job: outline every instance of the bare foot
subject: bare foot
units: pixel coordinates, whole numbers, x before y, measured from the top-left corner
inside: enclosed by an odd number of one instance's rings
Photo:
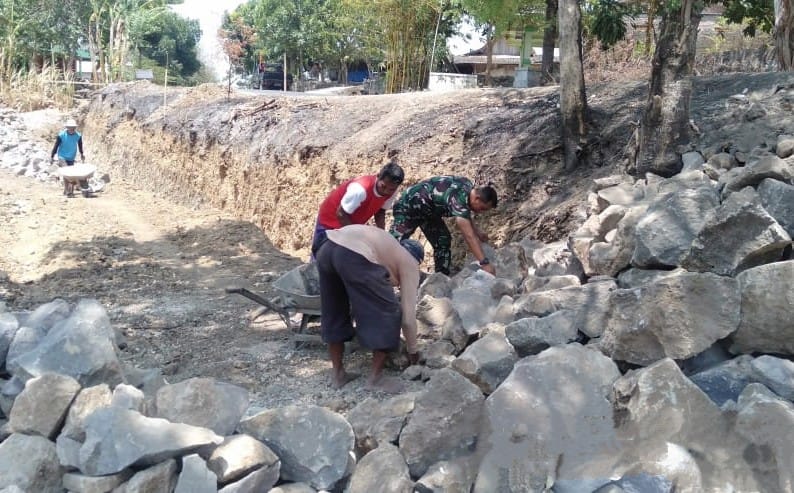
[[[360,375],[356,373],[348,373],[343,371],[338,374],[332,374],[332,380],[331,384],[334,389],[339,389],[351,381],[359,377]]]
[[[370,390],[380,391],[393,394],[399,393],[405,390],[405,386],[402,381],[395,377],[388,377],[382,376],[376,379],[370,379],[367,383],[367,388]]]

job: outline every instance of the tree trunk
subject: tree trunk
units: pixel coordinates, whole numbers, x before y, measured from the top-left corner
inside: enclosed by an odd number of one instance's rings
[[[587,110],[582,57],[581,12],[577,0],[562,0],[559,5],[560,63],[560,102],[562,117],[562,137],[564,152],[564,166],[566,170],[571,170],[578,166],[579,162],[578,155],[586,136],[585,114]]]
[[[648,101],[637,134],[637,154],[635,160],[635,168],[638,173],[650,172],[667,177],[671,176],[679,172],[682,165],[680,157],[681,147],[689,142],[689,112],[692,87],[691,76],[696,47],[696,38],[701,15],[701,4],[691,0],[682,0],[681,8],[673,11],[664,10],[662,14],[659,39],[654,53]]]
[[[486,61],[485,84],[486,86],[491,87],[492,85],[492,78],[491,74],[492,66],[493,54],[494,32],[493,28],[491,27],[488,34],[486,44]]]
[[[546,0],[545,26],[543,39],[540,81],[541,85],[551,84],[555,82],[554,75],[554,49],[556,44],[557,34],[558,0]]]
[[[790,71],[794,70],[794,0],[775,0],[775,43],[777,54],[779,69],[785,71]]]

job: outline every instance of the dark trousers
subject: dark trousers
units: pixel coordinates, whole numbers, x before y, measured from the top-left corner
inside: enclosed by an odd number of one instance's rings
[[[321,333],[323,341],[327,343],[347,342],[356,334],[361,345],[371,350],[392,351],[398,349],[402,315],[400,306],[389,278],[388,271],[382,266],[371,262],[359,254],[328,240],[323,243],[317,253],[317,263],[320,285],[320,294],[322,302],[321,323]]]
[[[434,264],[435,272],[439,272],[444,274],[449,275],[451,266],[451,248],[452,238],[449,230],[441,217],[422,218],[418,218],[402,214],[402,212],[395,207],[394,212],[394,221],[390,230],[391,234],[401,241],[408,238],[419,228],[428,240],[433,249],[434,257]]]

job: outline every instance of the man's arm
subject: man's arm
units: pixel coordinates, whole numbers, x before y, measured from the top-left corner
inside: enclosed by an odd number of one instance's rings
[[[385,230],[385,220],[386,212],[384,209],[380,209],[375,213],[374,218],[374,220],[377,227]]]
[[[53,160],[56,154],[61,142],[60,136],[56,136],[56,140],[51,152],[51,161]]]
[[[352,224],[352,220],[351,215],[344,211],[341,205],[337,208],[336,215],[337,219],[339,220],[342,226],[346,226]]]
[[[481,245],[480,240],[475,229],[473,222],[469,219],[461,217],[456,217],[456,225],[463,235],[466,243],[472,253],[479,262],[483,261],[486,258]],[[495,268],[489,263],[485,265],[480,264],[482,269],[490,273],[495,275]]]
[[[82,136],[80,136],[77,143],[80,155],[82,160],[84,161],[84,155],[82,143]]]

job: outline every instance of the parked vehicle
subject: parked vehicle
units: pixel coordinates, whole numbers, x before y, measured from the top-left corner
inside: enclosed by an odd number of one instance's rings
[[[276,90],[282,90],[284,82],[284,73],[281,64],[269,63],[264,65],[264,69],[261,73],[261,89]],[[287,74],[287,91],[291,88],[293,80],[292,74]]]

